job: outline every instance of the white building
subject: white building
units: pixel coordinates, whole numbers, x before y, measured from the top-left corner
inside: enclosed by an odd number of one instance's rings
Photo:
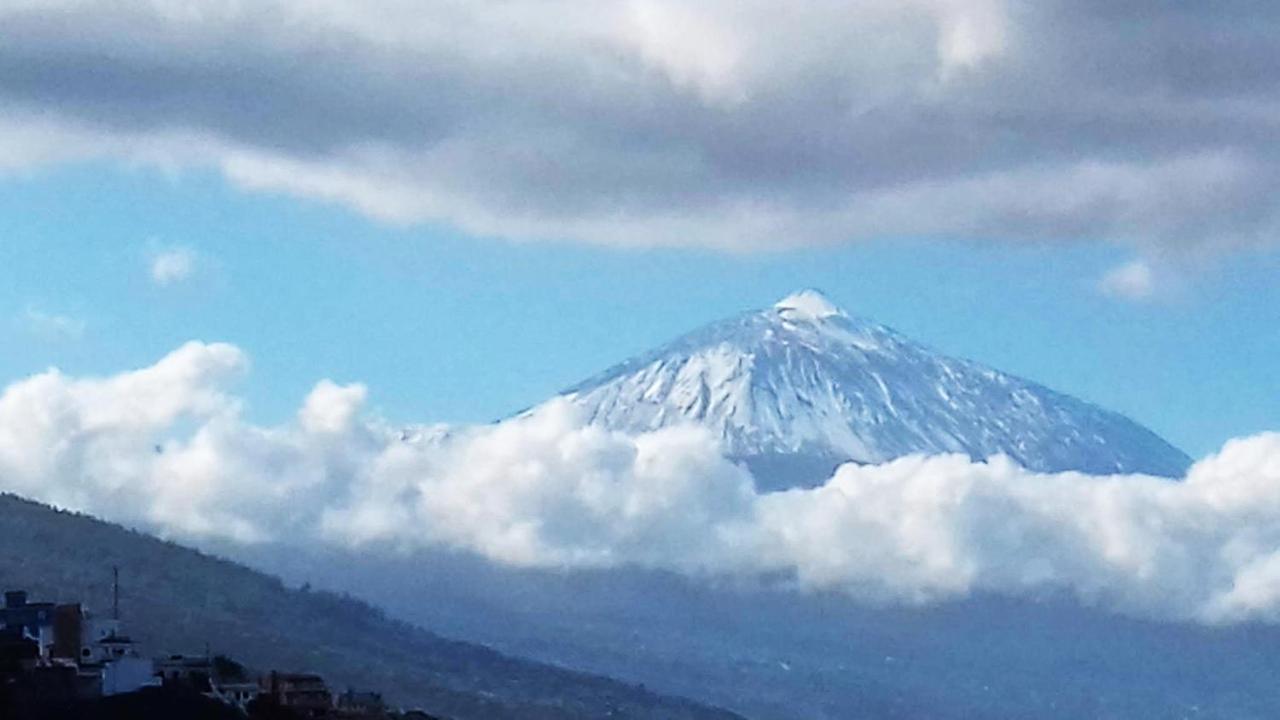
[[[154,664],[150,659],[133,656],[126,656],[104,662],[101,667],[101,695],[108,696],[137,691],[143,688],[158,685],[159,681],[154,674]]]

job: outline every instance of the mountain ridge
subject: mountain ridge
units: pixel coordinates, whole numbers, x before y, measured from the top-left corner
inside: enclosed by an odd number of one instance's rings
[[[1178,478],[1192,462],[1188,456],[1148,429],[1118,413],[974,361],[944,355],[881,324],[846,313],[815,289],[788,295],[773,306],[704,325],[646,353],[642,353],[566,389],[560,395],[583,410],[589,422],[617,430],[639,433],[689,421],[709,428],[732,459],[746,463],[765,490],[819,484],[841,462],[880,463],[910,454],[963,453],[978,461],[1002,453],[1030,470],[1056,472],[1073,470],[1095,474],[1138,473]]]
[[[278,577],[85,515],[63,511],[9,494],[0,495],[0,588],[31,590],[32,599],[85,602],[91,607],[111,607],[111,568],[118,565],[121,575],[120,603],[124,626],[147,654],[210,652],[229,655],[255,669],[318,672],[337,690],[354,687],[382,692],[390,702],[423,709],[454,720],[582,720],[605,717],[699,720],[741,720],[739,715],[690,700],[662,695],[618,680],[503,654],[485,645],[443,638],[418,626],[390,618],[383,611],[346,595],[285,586]]]

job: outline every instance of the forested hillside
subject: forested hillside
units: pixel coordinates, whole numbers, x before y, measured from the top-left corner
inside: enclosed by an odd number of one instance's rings
[[[482,646],[447,640],[421,629],[390,619],[378,610],[356,600],[322,592],[287,588],[277,579],[236,564],[84,516],[59,511],[9,495],[0,496],[0,587],[30,589],[33,600],[82,601],[102,613],[110,610],[112,566],[121,568],[121,615],[126,629],[150,653],[225,653],[257,669],[305,670],[323,674],[338,691],[349,686],[382,691],[392,701],[460,720],[616,718],[641,718],[731,720],[735,715],[611,680],[508,657]]]

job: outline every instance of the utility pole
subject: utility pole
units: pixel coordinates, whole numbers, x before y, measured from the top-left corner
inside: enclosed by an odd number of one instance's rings
[[[113,566],[113,619],[118,622],[120,618],[119,607],[119,567],[114,565]]]

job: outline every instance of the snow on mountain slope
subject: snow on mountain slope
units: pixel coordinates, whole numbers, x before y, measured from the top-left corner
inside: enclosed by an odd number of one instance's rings
[[[1150,431],[1123,416],[974,362],[943,356],[881,325],[848,315],[815,290],[805,290],[783,299],[771,308],[711,324],[654,351],[621,364],[564,392],[565,397],[583,409],[592,423],[638,433],[688,421],[706,426],[720,439],[729,456],[748,465],[763,490],[818,484],[841,462],[878,463],[914,453],[963,453],[980,460],[1002,452],[1033,471],[1134,472],[1179,477],[1191,463],[1186,455]]]

